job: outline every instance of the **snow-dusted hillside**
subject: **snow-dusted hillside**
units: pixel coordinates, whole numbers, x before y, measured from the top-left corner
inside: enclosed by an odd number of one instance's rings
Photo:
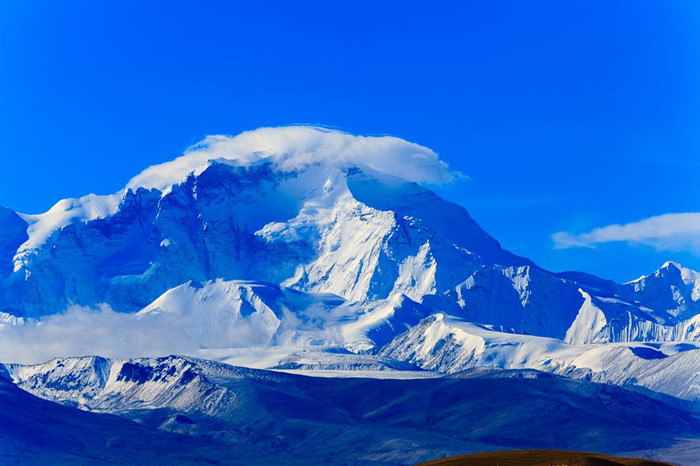
[[[0,456],[2,463],[23,466],[49,465],[56,466],[94,466],[102,464],[146,464],[155,466],[184,465],[201,465],[203,461],[220,465],[263,464],[281,460],[288,464],[296,464],[293,458],[280,458],[283,452],[270,453],[250,445],[244,447],[228,444],[209,438],[180,435],[133,422],[113,415],[89,413],[38,398],[22,390],[3,377],[0,380]]]
[[[22,388],[38,396],[94,412],[113,413],[162,430],[212,438],[230,445],[219,452],[221,458],[237,458],[244,463],[269,464],[267,459],[242,459],[237,452],[242,446],[286,458],[323,464],[410,464],[450,454],[508,448],[575,448],[613,453],[646,450],[646,455],[674,459],[667,450],[700,433],[700,421],[682,408],[617,387],[553,377],[530,371],[491,371],[426,380],[397,380],[313,378],[237,367],[201,360],[174,356],[156,359],[109,360],[98,358],[66,358],[32,366],[7,366],[8,375]]]

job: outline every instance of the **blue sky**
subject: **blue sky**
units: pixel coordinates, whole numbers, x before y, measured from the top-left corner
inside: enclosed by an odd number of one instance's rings
[[[700,4],[695,2],[605,1],[471,2],[330,2],[34,1],[0,2],[0,204],[31,214],[46,210],[59,198],[115,192],[144,167],[171,159],[207,134],[232,134],[262,126],[313,122],[363,134],[393,134],[427,146],[471,179],[439,190],[442,195],[467,207],[475,219],[506,247],[552,270],[576,269],[623,281],[654,270],[669,258],[700,270],[699,232],[639,241],[638,231],[648,227],[646,223],[628,228],[620,241],[609,242],[609,230],[583,237],[577,236],[608,225],[636,222],[662,214],[699,212],[700,188]],[[588,247],[556,248],[551,234],[565,231],[571,243],[587,243]],[[676,218],[669,228],[685,227],[696,217]]]

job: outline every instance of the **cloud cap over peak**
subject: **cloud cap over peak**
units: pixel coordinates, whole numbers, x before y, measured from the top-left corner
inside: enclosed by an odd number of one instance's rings
[[[209,136],[199,143],[189,148],[183,155],[172,161],[149,167],[131,180],[126,187],[134,189],[138,187],[164,189],[183,180],[188,174],[202,167],[210,160],[224,159],[238,162],[243,165],[253,164],[262,159],[269,159],[281,170],[292,170],[313,163],[362,164],[381,172],[419,183],[442,184],[451,182],[463,175],[450,169],[432,149],[392,136],[360,136],[340,131],[311,126],[288,126],[284,127],[266,127],[232,136],[218,135]]]

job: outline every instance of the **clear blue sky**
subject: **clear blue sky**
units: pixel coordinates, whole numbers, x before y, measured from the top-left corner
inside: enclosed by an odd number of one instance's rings
[[[553,232],[582,233],[605,225],[638,221],[661,213],[700,212],[700,3],[692,1],[569,1],[393,2],[363,1],[341,2],[93,1],[0,1],[0,204],[28,213],[44,211],[60,198],[116,191],[144,167],[173,158],[208,133],[234,134],[255,127],[296,123],[319,123],[362,134],[392,133],[435,149],[449,164],[472,178],[440,193],[466,206],[478,222],[510,249],[554,270],[577,269],[620,280],[632,279],[671,258],[700,269],[697,251],[681,246],[665,251],[622,243],[606,243],[590,248],[553,249]]]

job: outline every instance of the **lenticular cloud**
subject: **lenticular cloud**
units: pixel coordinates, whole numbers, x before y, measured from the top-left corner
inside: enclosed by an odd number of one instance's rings
[[[182,180],[190,173],[203,166],[209,160],[230,160],[245,166],[262,160],[271,160],[279,169],[292,170],[311,164],[323,163],[359,164],[368,166],[378,171],[420,183],[439,184],[448,183],[462,175],[449,169],[447,164],[439,159],[438,155],[429,148],[395,137],[387,136],[357,136],[344,132],[309,126],[291,126],[287,127],[263,128],[242,133],[236,136],[209,136],[186,151],[184,155],[172,161],[149,167],[130,181],[128,187],[133,189],[138,187],[163,189]]]

